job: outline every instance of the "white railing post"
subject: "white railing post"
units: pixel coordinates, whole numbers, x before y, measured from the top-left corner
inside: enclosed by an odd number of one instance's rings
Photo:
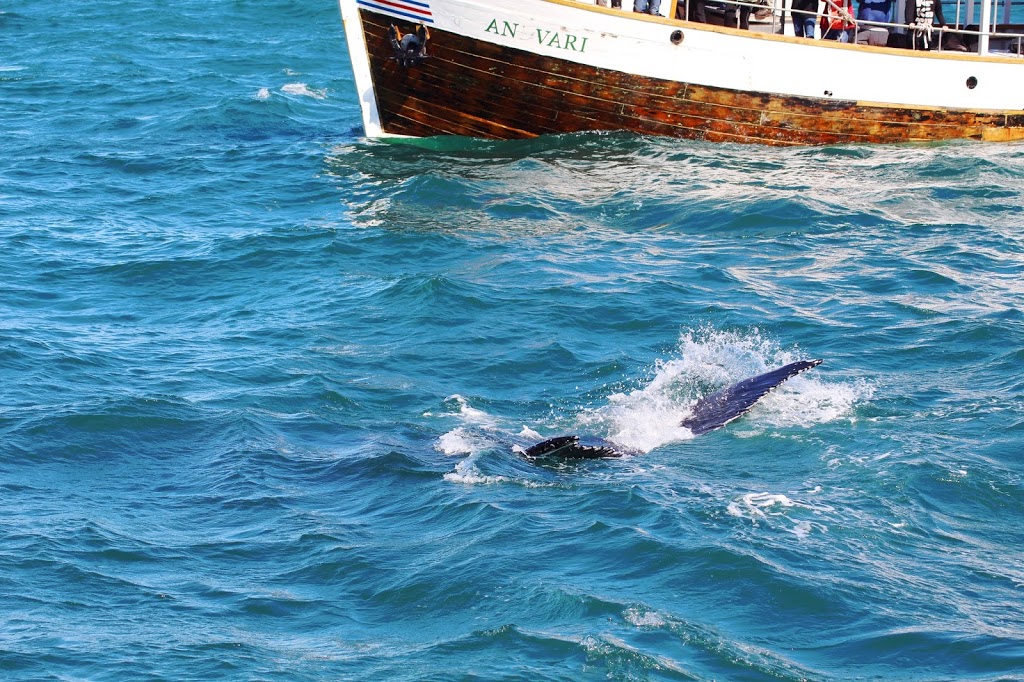
[[[991,0],[981,0],[981,19],[979,25],[979,54],[984,55],[988,53],[989,45],[989,34],[991,30],[991,21],[992,7]]]

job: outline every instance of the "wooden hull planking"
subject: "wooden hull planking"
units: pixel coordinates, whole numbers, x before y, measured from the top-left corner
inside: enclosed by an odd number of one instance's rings
[[[417,24],[363,9],[359,10],[381,129],[386,135],[423,137],[453,135],[500,139],[530,138],[538,135],[592,131],[621,131],[713,141],[783,145],[810,145],[856,143],[886,143],[959,139],[1024,140],[1024,112],[954,110],[949,108],[900,106],[742,91],[654,78],[584,64],[467,37],[432,26],[427,59],[415,65],[402,65],[393,58],[387,30],[393,25],[406,34]]]

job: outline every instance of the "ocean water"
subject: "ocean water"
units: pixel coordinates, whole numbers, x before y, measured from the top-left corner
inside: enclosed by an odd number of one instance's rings
[[[15,2],[0,6],[0,677],[12,680],[1023,680],[1024,649],[1024,145],[967,143],[783,150],[610,135],[583,135],[504,143],[463,140],[392,144],[364,140],[337,8],[330,2]],[[797,358],[824,359],[728,427],[696,439],[676,424],[700,395]],[[536,438],[572,432],[607,436],[644,454],[615,460],[537,466],[517,453]]]

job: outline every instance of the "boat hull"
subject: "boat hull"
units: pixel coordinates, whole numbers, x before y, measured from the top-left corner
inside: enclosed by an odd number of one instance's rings
[[[976,109],[920,104],[883,103],[841,98],[827,88],[820,97],[785,93],[776,81],[773,91],[722,86],[615,69],[588,62],[583,54],[545,54],[520,40],[505,44],[431,25],[426,58],[411,64],[395,59],[389,34],[392,26],[405,35],[421,23],[365,8],[358,9],[359,40],[350,41],[350,49],[364,49],[368,93],[363,98],[368,134],[421,137],[451,135],[503,139],[526,138],[538,135],[592,131],[622,131],[714,141],[791,145],[851,143],[881,143],[959,139],[1024,139],[1024,111],[1012,109]],[[694,80],[714,81],[714,69],[694,67]],[[680,21],[681,35],[714,30]],[[852,46],[844,54],[818,50],[832,59],[857,59]],[[786,45],[783,50],[804,49],[810,58],[813,45]],[[961,73],[984,73],[991,65],[981,64]],[[753,41],[753,37],[726,35],[725,39]],[[937,67],[952,70],[960,66],[952,61]],[[495,34],[506,27],[494,24]],[[794,41],[773,36],[767,40]]]

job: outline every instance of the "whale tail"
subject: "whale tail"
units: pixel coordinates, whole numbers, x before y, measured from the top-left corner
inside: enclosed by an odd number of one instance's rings
[[[718,429],[745,414],[764,396],[790,378],[821,364],[821,359],[794,362],[766,373],[733,384],[698,401],[689,415],[681,421],[680,425],[688,429],[696,436]],[[632,453],[601,439],[583,439],[576,435],[565,435],[543,441],[526,449],[523,454],[530,459],[550,457],[580,459],[619,457]]]

